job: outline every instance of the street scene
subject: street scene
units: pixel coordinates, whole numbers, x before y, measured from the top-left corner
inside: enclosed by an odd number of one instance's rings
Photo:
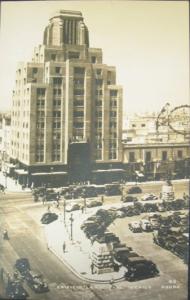
[[[188,46],[188,5],[185,1],[18,1],[18,6],[14,2],[2,1],[1,67],[0,116],[0,300],[20,299],[43,300],[137,300],[188,300],[190,168],[190,134],[189,75],[187,68],[189,56]]]

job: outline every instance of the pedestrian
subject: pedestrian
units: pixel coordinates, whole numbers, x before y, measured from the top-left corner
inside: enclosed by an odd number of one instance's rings
[[[82,204],[81,209],[82,215],[84,212],[84,206]]]
[[[101,199],[102,205],[104,202],[104,196],[102,194]]]
[[[57,200],[57,202],[56,206],[59,210],[59,204],[60,206],[59,201],[60,200]]]
[[[50,208],[51,208],[49,204],[47,208],[48,212],[50,212]]]
[[[44,197],[43,195],[42,200],[43,206],[45,202],[45,195]]]
[[[111,289],[116,288],[116,286],[114,284],[114,280],[112,278],[110,281]]]
[[[63,251],[65,254],[66,250],[66,243],[64,241],[63,246]]]
[[[1,271],[1,273],[0,276],[2,282],[4,278],[3,279],[4,274],[4,270],[2,266]]]
[[[94,274],[94,263],[92,261],[90,268],[91,266],[91,273]]]

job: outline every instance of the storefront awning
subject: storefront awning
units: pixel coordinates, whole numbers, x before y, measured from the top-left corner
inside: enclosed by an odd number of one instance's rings
[[[108,169],[104,170],[98,169],[100,170],[94,170],[91,172],[95,173],[108,172],[125,172],[125,170],[121,169]]]
[[[40,176],[55,175],[64,175],[68,173],[66,172],[40,172],[38,173],[33,173],[30,175],[35,176]]]
[[[15,169],[15,173],[17,173],[19,175],[27,175],[28,173],[29,172],[23,169]]]

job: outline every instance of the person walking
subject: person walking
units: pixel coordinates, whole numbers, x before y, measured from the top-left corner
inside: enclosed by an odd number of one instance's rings
[[[2,266],[0,275],[1,281],[3,281],[4,277],[4,270]]]
[[[63,246],[63,251],[65,254],[66,250],[66,243],[64,241]]]
[[[92,261],[90,268],[91,266],[91,274],[94,274],[94,263]]]

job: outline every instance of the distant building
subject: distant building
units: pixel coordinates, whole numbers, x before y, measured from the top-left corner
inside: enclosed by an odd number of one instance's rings
[[[44,32],[43,44],[35,48],[32,62],[19,64],[16,74],[16,84],[13,92],[12,115],[11,159],[16,165],[15,173],[21,183],[29,184],[33,182],[38,185],[46,183],[62,184],[67,181],[84,181],[90,179],[96,181],[100,173],[104,177],[108,169],[113,176],[109,180],[122,174],[122,88],[116,84],[116,72],[115,67],[108,66],[102,62],[102,50],[89,47],[88,29],[83,20],[82,13],[75,11],[60,11],[52,17]]]
[[[7,112],[8,113],[1,113],[0,116],[0,152],[1,162],[4,161],[8,161],[10,152],[11,134],[11,114]]]
[[[142,143],[157,143],[161,142],[165,143],[174,141],[175,142],[189,142],[189,135],[180,134],[170,128],[167,124],[159,126],[157,131],[156,124],[159,113],[153,113],[148,113],[140,115],[136,114],[125,119],[124,124],[123,132],[122,136],[123,142]],[[182,124],[183,118],[185,116],[178,116],[178,120],[176,116],[175,124],[175,128],[177,128],[180,130],[186,126],[186,130],[188,130],[190,123],[186,125]],[[172,120],[172,125],[174,124],[174,120]],[[161,119],[165,119],[162,116]]]

